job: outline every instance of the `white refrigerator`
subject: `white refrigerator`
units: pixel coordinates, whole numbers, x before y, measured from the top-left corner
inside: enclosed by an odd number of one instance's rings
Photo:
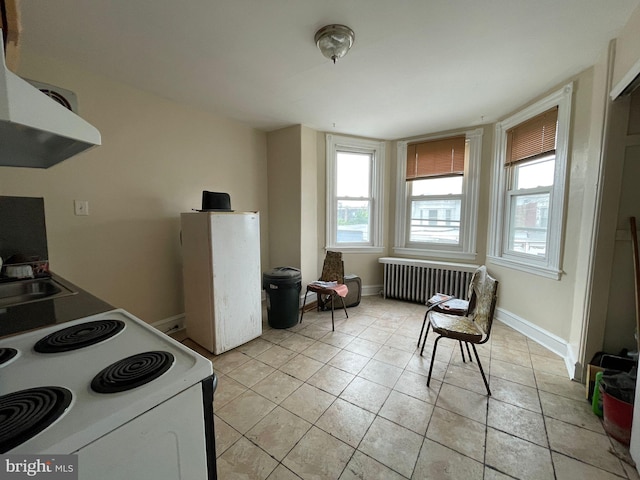
[[[194,212],[181,214],[181,228],[183,259],[183,272],[186,332],[188,337],[209,351],[217,355],[243,344],[261,335],[262,331],[260,242],[259,212]]]

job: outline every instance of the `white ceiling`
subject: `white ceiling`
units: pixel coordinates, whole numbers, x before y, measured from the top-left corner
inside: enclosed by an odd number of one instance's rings
[[[640,0],[162,0],[30,0],[21,2],[22,49],[76,64],[139,88],[270,131],[293,124],[303,124],[319,130],[385,139],[393,139],[492,122],[595,63],[622,27]],[[313,41],[315,30],[329,23],[344,23],[355,31],[355,44],[349,53],[334,65],[320,54]]]

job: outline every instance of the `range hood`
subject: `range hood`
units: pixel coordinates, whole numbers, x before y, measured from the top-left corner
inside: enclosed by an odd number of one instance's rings
[[[47,168],[101,143],[101,135],[97,129],[71,111],[47,96],[26,81],[9,71],[5,64],[4,49],[0,47],[0,166]]]

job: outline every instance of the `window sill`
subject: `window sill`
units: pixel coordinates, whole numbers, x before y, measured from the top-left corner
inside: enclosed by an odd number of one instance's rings
[[[419,257],[438,258],[448,259],[465,260],[475,261],[477,257],[477,253],[473,253],[454,251],[423,249],[399,247],[394,247],[393,250],[394,254]]]
[[[563,271],[557,269],[545,266],[532,264],[501,257],[491,256],[487,256],[487,261],[499,266],[503,266],[509,268],[544,277],[556,280],[560,280]]]
[[[332,251],[336,251],[344,253],[368,253],[366,254],[383,253],[385,248],[374,246],[339,246],[335,245],[333,246],[326,246],[325,251],[331,250]]]

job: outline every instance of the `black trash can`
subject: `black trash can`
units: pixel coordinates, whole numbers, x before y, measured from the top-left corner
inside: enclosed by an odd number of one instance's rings
[[[269,326],[277,329],[290,328],[298,323],[299,299],[301,288],[301,274],[300,270],[292,267],[277,267],[263,273],[263,288],[266,292],[267,312]]]

